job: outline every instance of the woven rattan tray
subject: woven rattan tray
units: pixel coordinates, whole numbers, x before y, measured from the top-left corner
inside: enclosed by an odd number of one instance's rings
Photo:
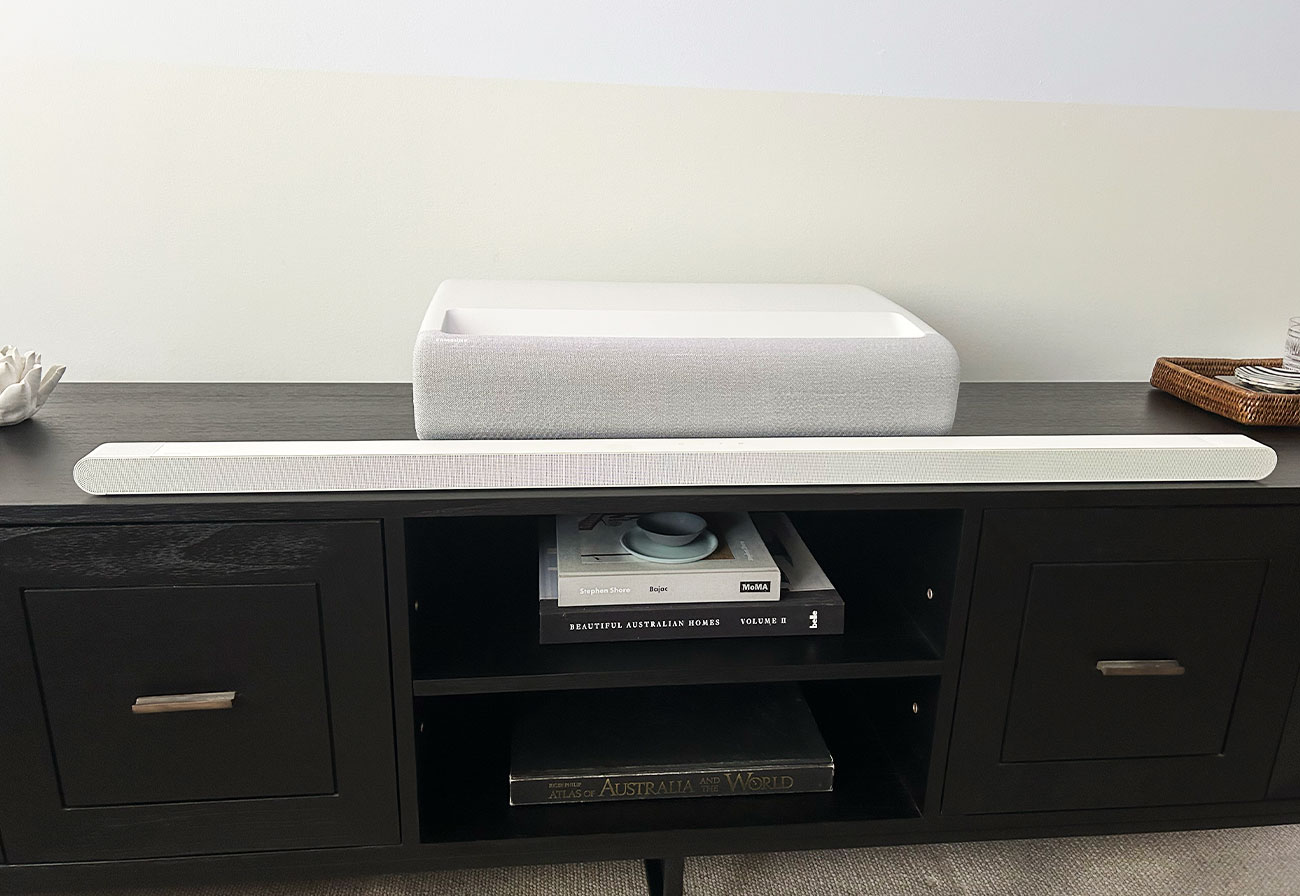
[[[1256,366],[1281,367],[1279,358],[1263,359],[1177,358],[1162,357],[1157,360],[1150,379],[1151,385],[1201,408],[1245,425],[1280,426],[1300,426],[1300,394],[1287,394],[1258,392],[1215,378],[1232,374],[1238,366]]]

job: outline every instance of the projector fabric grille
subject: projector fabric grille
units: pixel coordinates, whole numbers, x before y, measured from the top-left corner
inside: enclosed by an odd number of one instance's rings
[[[422,331],[414,353],[413,400],[416,431],[420,439],[500,439],[942,435],[952,429],[959,387],[959,365],[956,352],[944,337],[932,332],[917,338],[879,339],[734,339],[484,336]]]
[[[156,444],[143,446],[138,456],[130,456],[131,445],[104,445],[77,463],[73,476],[82,490],[99,495],[547,488],[660,487],[751,485],[958,484],[1057,482],[1133,482],[1261,479],[1277,464],[1273,450],[1244,436],[1152,436],[1145,447],[1130,437],[1086,437],[1086,447],[1069,448],[1069,437],[882,439],[887,446],[872,450],[872,439],[852,439],[853,447],[798,450],[746,449],[610,450],[604,441],[600,449],[583,451],[579,441],[562,450],[521,451],[517,442],[496,452],[474,443],[395,443],[391,454],[369,442],[365,451],[348,452],[346,443],[322,443],[322,454],[304,453],[299,442],[294,453],[276,453],[275,443],[233,443],[231,453],[201,454],[202,445],[181,445],[184,454],[167,454]],[[412,451],[410,444],[428,446],[430,450]],[[814,446],[838,440],[809,440]]]

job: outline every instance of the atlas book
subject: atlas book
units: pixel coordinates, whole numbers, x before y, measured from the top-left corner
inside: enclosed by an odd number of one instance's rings
[[[541,695],[524,706],[516,718],[512,739],[508,800],[515,806],[696,797],[746,797],[832,791],[835,762],[796,683],[774,684],[707,686],[563,692]]]
[[[780,596],[778,601],[745,601],[682,604],[672,603],[566,607],[559,606],[554,527],[543,524],[539,538],[539,643],[548,644],[794,635],[838,635],[844,632],[844,603],[785,513],[755,513],[750,516],[780,573]]]
[[[717,543],[708,554],[690,562],[668,563],[640,558],[626,546],[639,532],[636,514],[604,514],[556,517],[557,575],[557,600],[560,607],[741,601],[774,601],[780,598],[780,571],[747,513],[702,514],[709,525],[703,537]]]

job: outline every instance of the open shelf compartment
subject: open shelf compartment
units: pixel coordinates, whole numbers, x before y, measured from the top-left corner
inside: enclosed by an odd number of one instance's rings
[[[867,511],[791,514],[792,521],[845,600],[845,634],[552,645],[539,645],[537,601],[537,517],[489,517],[410,519],[406,525],[414,694],[420,696],[589,687],[834,678],[901,677],[937,674],[941,668],[961,524],[961,511]]]
[[[511,731],[516,711],[538,693],[510,693],[416,698],[420,831],[424,844],[644,832],[686,832],[810,823],[915,820],[923,803],[939,679],[928,678],[806,682],[801,687],[836,763],[834,790],[829,793],[653,799],[547,806],[510,806],[508,801]],[[578,718],[556,724],[583,724]]]

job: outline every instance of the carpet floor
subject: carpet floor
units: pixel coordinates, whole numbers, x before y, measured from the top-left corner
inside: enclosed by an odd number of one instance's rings
[[[685,896],[1224,896],[1300,896],[1300,824],[1223,830],[778,853],[691,858],[685,864]],[[98,892],[100,896],[315,896],[644,896],[646,890],[640,862],[606,862],[348,878],[317,882],[289,882],[238,887],[217,886]]]

